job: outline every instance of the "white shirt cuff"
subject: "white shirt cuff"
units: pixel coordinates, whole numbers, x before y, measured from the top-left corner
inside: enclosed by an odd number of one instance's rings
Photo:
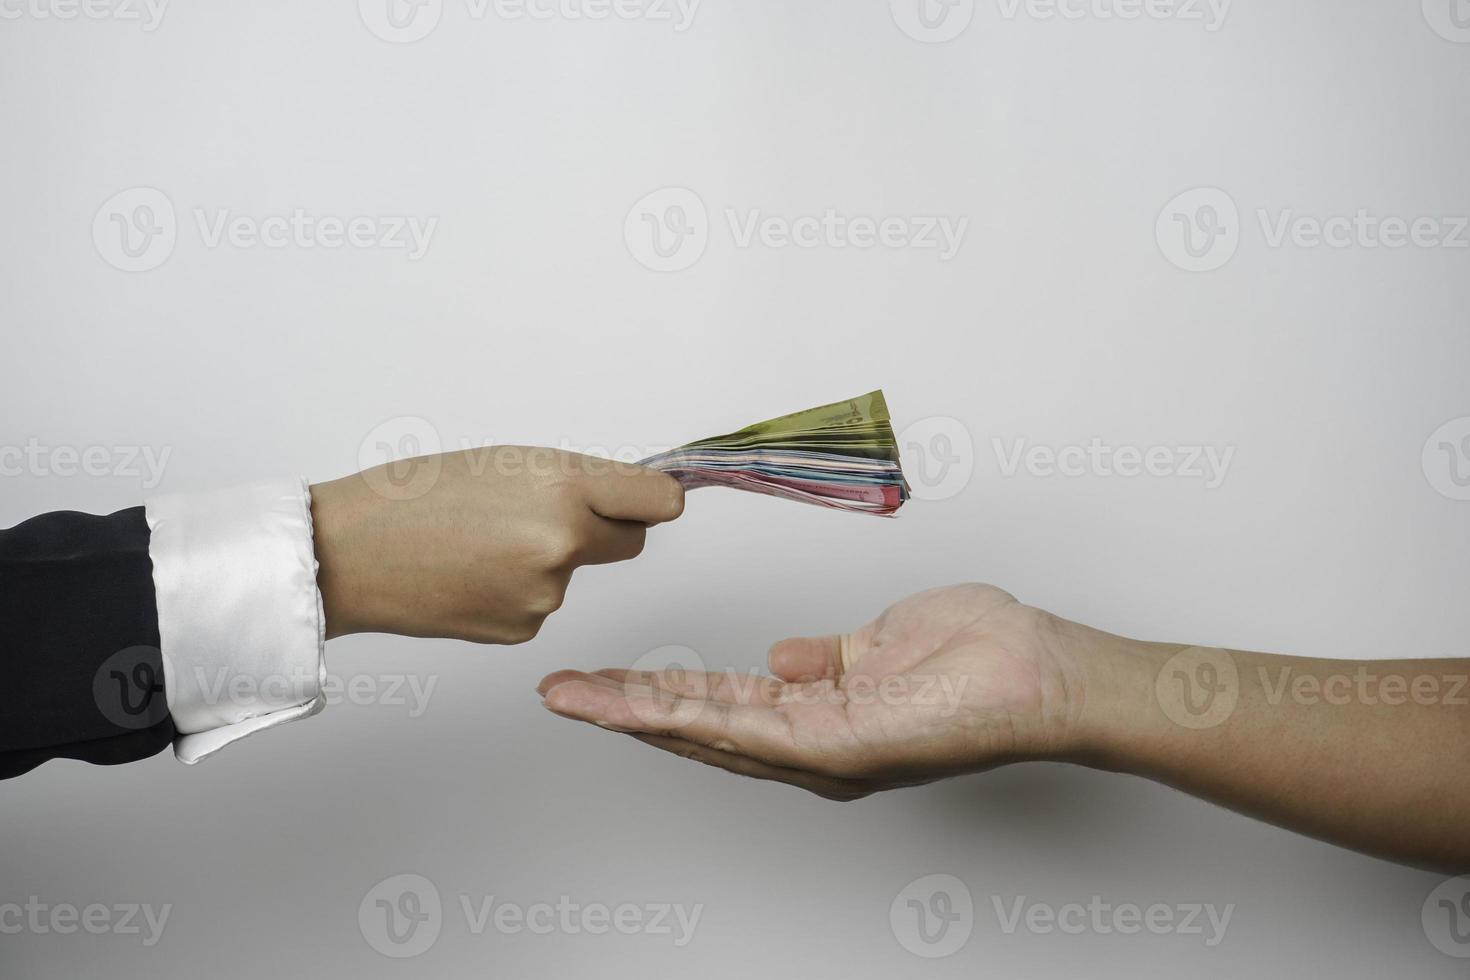
[[[203,494],[168,494],[145,500],[167,700],[176,730],[175,755],[191,765],[246,735],[317,713],[323,708],[325,618],[316,579],[309,487],[303,479],[227,489]]]

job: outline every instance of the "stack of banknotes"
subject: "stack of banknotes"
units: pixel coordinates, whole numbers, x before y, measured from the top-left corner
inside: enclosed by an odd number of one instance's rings
[[[643,465],[671,474],[688,489],[710,486],[725,486],[848,511],[892,516],[909,497],[909,488],[902,473],[898,448],[883,393],[876,391],[859,397],[754,424],[730,434],[704,439],[643,460]]]

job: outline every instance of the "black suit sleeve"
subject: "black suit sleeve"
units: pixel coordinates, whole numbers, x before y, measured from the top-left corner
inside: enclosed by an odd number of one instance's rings
[[[0,779],[19,775],[53,758],[72,758],[99,764],[124,763],[151,756],[170,744],[174,733],[166,704],[152,568],[148,553],[149,531],[142,506],[103,517],[70,512],[41,515],[0,533]]]

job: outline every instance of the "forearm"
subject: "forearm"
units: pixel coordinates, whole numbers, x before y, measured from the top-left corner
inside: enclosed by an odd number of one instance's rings
[[[163,672],[149,550],[149,532],[142,507],[103,517],[71,512],[44,514],[0,534],[0,662],[6,685],[6,704],[0,711],[0,778],[18,775],[52,758],[74,758],[109,764],[144,758],[167,746],[174,733],[162,692]]]
[[[1146,776],[1255,817],[1326,840],[1405,863],[1460,870],[1470,869],[1470,660],[1349,661],[1312,659],[1136,642],[1096,633],[1096,673],[1089,683],[1077,755],[1089,765]]]

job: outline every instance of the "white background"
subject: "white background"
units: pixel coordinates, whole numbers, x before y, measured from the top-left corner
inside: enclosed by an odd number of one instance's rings
[[[947,581],[989,580],[1062,615],[1127,635],[1331,657],[1466,656],[1469,504],[1438,492],[1420,451],[1440,424],[1470,415],[1470,249],[1269,246],[1257,215],[1470,215],[1470,50],[1416,3],[1236,4],[1217,31],[1189,19],[1043,19],[990,1],[946,44],[909,37],[885,2],[705,0],[687,31],[653,19],[510,19],[445,0],[436,28],[413,44],[382,40],[352,3],[177,3],[151,32],[135,21],[44,18],[11,0],[0,26],[0,441],[9,446],[142,446],[170,454],[160,490],[186,490],[287,473],[325,480],[357,469],[363,443],[385,419],[427,418],[447,448],[489,441],[650,450],[883,386],[900,426],[937,415],[962,421],[975,472],[961,492],[881,521],[708,489],[629,566],[580,571],[565,609],[525,648],[359,636],[328,645],[334,674],[438,678],[428,709],[342,704],[186,770],[166,754],[116,770],[58,761],[0,788],[0,901],[172,904],[164,938],[150,949],[129,935],[0,935],[0,976],[849,976],[1462,976],[1421,929],[1421,904],[1442,878],[1333,849],[1134,779],[1057,766],[1026,766],[842,806],[697,767],[544,712],[531,688],[550,669],[624,664],[668,643],[691,646],[711,665],[757,666],[775,638],[857,627],[900,596]],[[725,211],[795,217],[831,209],[847,216],[968,218],[962,249],[946,262],[930,249],[738,247]],[[194,211],[262,219],[300,209],[310,215],[438,218],[427,255],[412,261],[400,250],[207,246]],[[458,896],[516,902],[703,904],[692,943],[655,935],[470,934]],[[1201,936],[1005,934],[991,900],[1063,903],[1234,903],[1226,940],[1207,949]],[[1098,439],[1113,445],[1235,447],[1224,479],[1004,474],[992,441],[1061,447]],[[384,877],[423,874],[445,900],[441,936],[415,960],[381,957],[358,930],[358,902]],[[974,894],[974,934],[948,959],[918,960],[889,928],[889,904],[915,878],[954,874]],[[692,189],[708,210],[705,253],[685,271],[650,272],[623,235],[630,207],[669,186]],[[1236,254],[1215,272],[1184,272],[1154,234],[1164,204],[1197,187],[1221,188],[1239,209]],[[175,249],[151,271],[119,272],[91,232],[103,202],[133,187],[156,187],[176,209]],[[150,491],[138,475],[65,476],[33,467],[0,479],[0,526],[61,507],[103,512],[137,503]],[[1465,759],[1445,758],[1445,780],[1464,778]]]

